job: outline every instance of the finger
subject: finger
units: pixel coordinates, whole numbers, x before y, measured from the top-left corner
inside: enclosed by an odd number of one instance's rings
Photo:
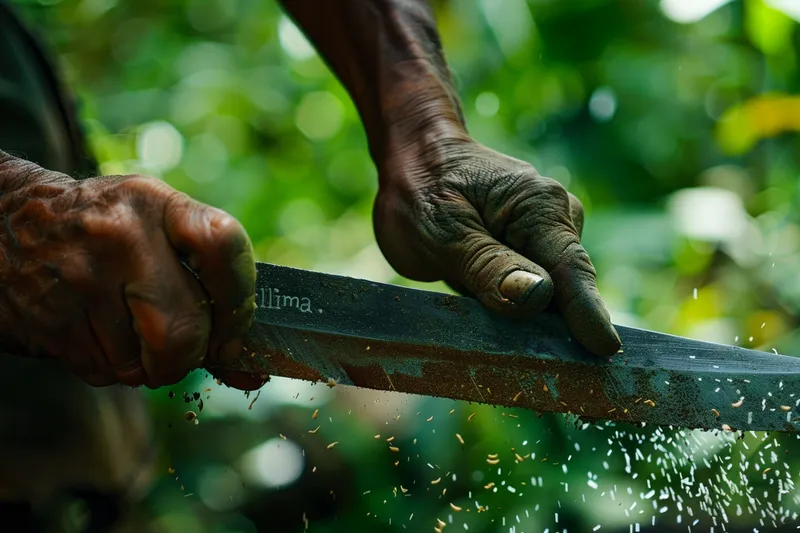
[[[582,234],[584,223],[584,209],[579,199],[573,194],[568,192],[569,204],[571,220],[579,238],[583,235]]]
[[[486,232],[477,212],[462,205],[451,205],[444,204],[439,206],[432,222],[425,233],[431,235],[429,248],[435,249],[443,276],[451,286],[460,287],[462,291],[474,295],[488,308],[502,314],[514,316],[530,315],[546,308],[553,295],[553,283],[545,269],[499,242]]]
[[[506,231],[509,244],[546,269],[549,273],[555,286],[554,299],[574,335],[581,344],[597,355],[610,356],[619,350],[621,343],[597,288],[595,271],[587,253],[579,241],[579,237],[569,216],[569,198],[561,186],[556,184],[545,194],[531,195],[531,201],[521,201],[514,208]],[[536,198],[548,198],[548,206],[537,205]],[[549,185],[538,183],[539,188]]]
[[[98,345],[102,351],[107,367],[120,383],[134,387],[144,385],[147,381],[147,375],[142,364],[139,338],[133,329],[133,317],[125,302],[124,290],[120,287],[119,294],[111,294],[105,293],[105,298],[96,300],[91,303],[88,319]],[[121,281],[118,286],[123,287]]]
[[[60,336],[61,346],[48,349],[49,354],[57,354],[58,358],[66,364],[71,371],[90,386],[99,387],[110,386],[118,381],[110,371],[106,363],[103,351],[92,334],[90,324],[84,324],[76,324],[68,340]]]
[[[152,250],[140,252],[131,266],[131,281],[125,286],[125,300],[133,319],[133,328],[139,339],[142,366],[147,376],[146,385],[152,388],[176,383],[184,378],[187,373],[201,365],[207,351],[211,319],[208,301],[200,285],[181,264],[162,233],[150,237]]]
[[[229,362],[241,356],[244,336],[251,326],[255,308],[255,289],[256,273],[252,245],[243,227],[231,216],[217,209],[199,203],[182,194],[176,194],[169,200],[165,209],[165,227],[169,241],[173,247],[188,258],[189,265],[198,275],[212,302],[212,330],[209,342],[209,355],[219,361]]]
[[[93,319],[93,312],[98,306],[106,303],[110,296],[107,291],[109,284],[102,277],[102,269],[98,269],[88,254],[71,254],[62,257],[58,267],[50,268],[53,282],[48,288],[49,301],[53,305],[52,310],[57,313],[57,309],[62,307],[65,302],[75,306],[72,312],[50,317],[55,319],[56,327],[37,331],[34,343],[34,352],[41,350],[50,357],[61,360],[75,375],[91,386],[107,386],[118,382],[111,369],[99,329]],[[103,297],[95,297],[97,287],[102,287]],[[45,324],[52,322],[45,319]]]
[[[208,369],[214,378],[219,380],[229,387],[244,391],[251,391],[258,390],[269,381],[269,376],[256,376],[243,372],[226,369],[215,369]]]

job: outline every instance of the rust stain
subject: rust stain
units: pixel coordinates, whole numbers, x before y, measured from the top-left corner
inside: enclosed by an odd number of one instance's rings
[[[580,418],[631,421],[637,420],[636,412],[653,408],[635,400],[640,397],[661,397],[660,393],[649,389],[647,375],[638,380],[635,396],[616,395],[612,399],[607,393],[615,387],[608,382],[609,374],[596,365],[575,362],[449,350],[440,347],[373,340],[368,351],[363,350],[363,340],[304,330],[300,335],[330,349],[329,360],[338,364],[355,386],[385,391],[387,379],[392,389],[416,394],[485,403],[487,399],[482,390],[493,390],[491,403],[508,407],[524,407],[540,411],[580,414]],[[313,381],[325,381],[328,377],[318,370],[300,363],[290,354],[262,344],[249,342],[247,348],[257,352],[258,356],[242,358],[239,369],[254,373],[266,373]],[[396,364],[406,370],[386,372]],[[520,394],[521,387],[526,393]],[[547,386],[548,381],[554,390]]]

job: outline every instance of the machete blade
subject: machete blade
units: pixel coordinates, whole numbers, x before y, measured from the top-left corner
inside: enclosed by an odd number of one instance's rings
[[[256,316],[240,360],[224,368],[260,375],[274,375],[313,381],[335,379],[338,384],[440,397],[547,412],[570,413],[586,419],[615,420],[708,429],[797,431],[800,413],[800,358],[705,342],[628,327],[617,327],[623,343],[622,352],[607,360],[593,356],[572,339],[563,319],[547,312],[529,320],[511,319],[489,312],[475,299],[260,263],[258,269]]]

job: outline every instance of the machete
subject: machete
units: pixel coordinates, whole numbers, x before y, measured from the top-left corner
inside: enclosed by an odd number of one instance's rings
[[[705,429],[797,431],[800,413],[800,358],[705,342],[623,326],[617,326],[624,347],[612,358],[600,358],[587,352],[571,336],[562,318],[545,312],[529,320],[505,318],[487,310],[476,299],[261,263],[257,267],[257,309],[242,357],[225,368],[261,375],[273,375],[318,382],[329,382],[386,391],[395,391],[546,412],[570,413],[586,420],[611,420]]]

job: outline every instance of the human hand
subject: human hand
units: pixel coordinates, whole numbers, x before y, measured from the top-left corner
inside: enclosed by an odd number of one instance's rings
[[[380,187],[374,210],[374,221],[377,240],[387,260],[402,275],[418,281],[444,281],[459,292],[474,295],[489,309],[511,316],[532,315],[547,308],[552,298],[578,341],[591,352],[607,357],[618,352],[621,344],[596,286],[595,270],[587,253],[580,243],[583,221],[583,209],[580,202],[556,181],[542,176],[529,164],[496,152],[461,135],[430,143],[422,134],[416,142],[399,144],[379,163]]]
[[[153,388],[178,382],[191,370],[212,362],[234,360],[242,353],[242,339],[251,324],[254,312],[256,272],[251,243],[242,226],[231,215],[193,200],[159,180],[140,176],[103,177],[78,181],[0,152],[0,347],[12,354],[60,359],[90,385],[103,386],[115,383]],[[233,373],[217,376],[236,388],[253,389],[264,383],[259,378]]]

